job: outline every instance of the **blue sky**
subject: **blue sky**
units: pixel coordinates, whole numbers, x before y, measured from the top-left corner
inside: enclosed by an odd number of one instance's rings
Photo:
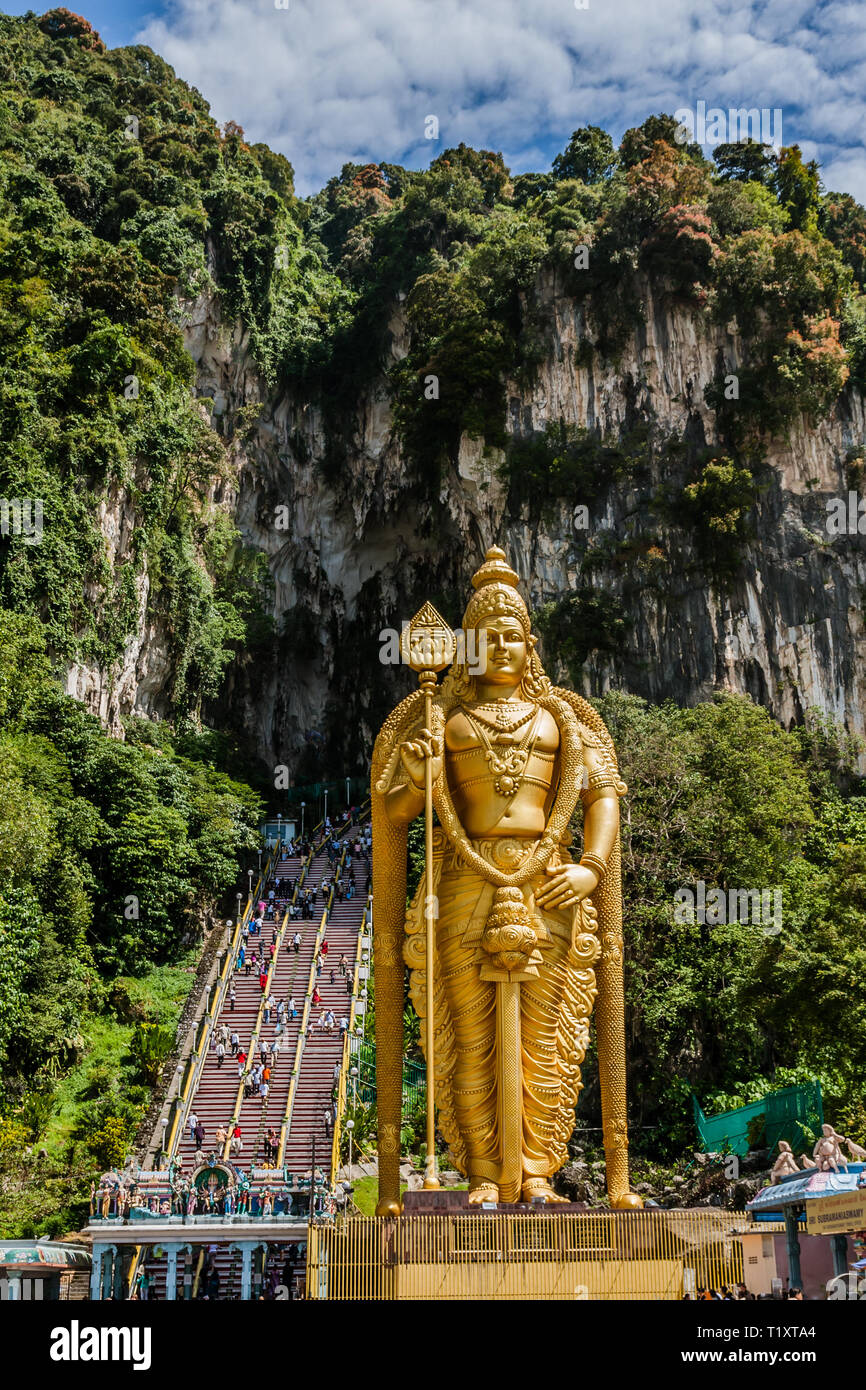
[[[143,0],[69,0],[68,8],[84,13],[111,46],[136,41],[149,43],[209,100],[217,120],[238,120],[251,140],[263,140],[287,155],[296,169],[298,192],[311,193],[347,161],[388,160],[418,168],[458,141],[502,151],[513,172],[546,168],[578,124],[605,125],[615,137],[653,112],[694,109],[700,100],[708,107],[781,109],[783,143],[799,143],[806,157],[819,158],[827,187],[852,193],[866,203],[866,27],[861,0],[527,0]],[[31,5],[0,2],[7,13],[24,13]],[[430,116],[438,121],[439,139],[426,139]]]
[[[144,23],[151,17],[158,18],[170,7],[160,0],[144,3],[139,0],[89,0],[69,0],[65,7],[76,13],[83,14],[111,47],[122,46],[135,41],[135,36]],[[9,14],[21,15],[30,10],[41,13],[51,7],[47,0],[42,5],[36,0],[25,3],[17,3],[13,0],[5,0],[0,5],[0,11]]]

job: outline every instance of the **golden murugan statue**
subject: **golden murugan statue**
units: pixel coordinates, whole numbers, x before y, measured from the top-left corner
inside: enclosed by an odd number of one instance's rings
[[[439,1124],[457,1168],[468,1177],[470,1202],[560,1201],[549,1180],[567,1158],[594,1000],[609,1199],[614,1207],[640,1207],[641,1199],[628,1190],[619,800],[624,791],[609,733],[597,713],[578,694],[552,686],[536,653],[527,610],[503,551],[492,547],[472,581],[475,589],[463,618],[464,645],[441,684],[426,670],[420,689],[402,701],[385,722],[375,745],[372,767],[374,932],[379,1140],[379,1215],[399,1214],[404,963],[410,968],[410,999],[429,1030],[425,1056],[434,1040],[433,1074]],[[432,897],[428,903],[424,879],[406,911],[406,828],[425,808],[425,776],[430,778],[438,825],[432,837]],[[584,850],[578,865],[568,853],[577,801],[582,801]],[[427,998],[433,997],[432,1027],[427,1015]],[[426,972],[433,958],[432,991]]]

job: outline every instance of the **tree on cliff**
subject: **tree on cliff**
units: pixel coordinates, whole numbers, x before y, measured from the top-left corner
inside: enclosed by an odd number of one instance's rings
[[[99,53],[105,52],[105,45],[98,34],[87,20],[64,7],[58,7],[46,12],[39,21],[40,29],[54,39],[76,38],[82,48]]]

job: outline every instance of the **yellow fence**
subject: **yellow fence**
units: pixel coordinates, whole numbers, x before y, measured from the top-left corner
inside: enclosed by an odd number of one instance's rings
[[[550,1212],[533,1213],[463,1213],[407,1214],[396,1220],[356,1217],[338,1218],[334,1224],[311,1227],[308,1245],[307,1298],[319,1300],[454,1300],[458,1299],[677,1300],[687,1288],[724,1288],[742,1280],[742,1253],[734,1217],[727,1213],[702,1210],[625,1212]]]

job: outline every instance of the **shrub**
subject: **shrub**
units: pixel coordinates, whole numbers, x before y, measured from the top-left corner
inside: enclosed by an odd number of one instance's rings
[[[755,501],[755,488],[753,476],[749,470],[738,466],[729,457],[710,459],[703,467],[699,479],[684,488],[683,497],[696,527],[709,533],[715,540],[727,542],[736,537],[744,536],[746,514]]]

